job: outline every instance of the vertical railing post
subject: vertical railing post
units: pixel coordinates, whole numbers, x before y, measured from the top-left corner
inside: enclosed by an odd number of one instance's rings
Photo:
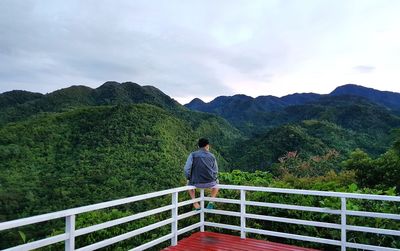
[[[201,209],[200,214],[200,221],[201,225],[200,227],[200,231],[203,232],[205,231],[205,218],[204,207],[205,209],[204,204],[205,204],[204,201],[204,189],[200,189],[200,205]]]
[[[173,236],[172,235],[171,242],[171,246],[176,246],[178,241],[178,234],[177,236],[178,228],[178,192],[174,192],[173,194],[172,192],[172,203],[173,207],[171,211],[171,215],[173,220],[171,226],[171,232]]]
[[[241,238],[244,239],[246,238],[246,234],[245,230],[246,226],[246,216],[245,218],[246,210],[246,203],[245,205],[246,199],[246,191],[243,189],[241,189],[240,192],[240,214],[241,232]]]
[[[64,218],[66,219],[65,228],[65,232],[68,236],[68,239],[65,240],[65,250],[68,251],[74,251],[75,249],[75,215],[71,215]]]
[[[346,251],[346,244],[347,240],[346,231],[346,212],[347,208],[346,199],[345,197],[341,197],[341,251]]]

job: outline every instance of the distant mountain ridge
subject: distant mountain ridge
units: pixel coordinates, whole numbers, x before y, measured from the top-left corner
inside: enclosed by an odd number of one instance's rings
[[[253,112],[262,111],[267,111],[269,112],[278,110],[291,105],[299,105],[315,101],[322,97],[329,96],[349,95],[362,97],[395,111],[400,111],[400,93],[384,91],[380,91],[375,89],[353,84],[348,84],[346,85],[340,86],[328,94],[304,93],[296,93],[284,96],[279,98],[279,97],[269,95],[267,96],[259,96],[255,98],[241,94],[239,94],[232,96],[220,96],[207,103],[198,98],[193,99],[192,101],[184,105],[190,109],[208,112],[217,113],[222,110],[226,111],[229,107],[232,109],[232,105],[247,103]]]
[[[297,93],[279,98],[274,96],[261,96],[254,98],[245,95],[223,96],[218,97],[207,104],[199,99],[194,100],[185,106],[191,109],[210,113],[218,115],[224,118],[240,130],[246,135],[251,137],[259,135],[272,128],[290,123],[299,123],[304,120],[311,120],[328,121],[346,129],[362,133],[367,137],[376,138],[370,142],[377,141],[376,145],[367,150],[371,153],[379,153],[388,146],[390,130],[400,126],[400,93],[395,93],[385,92],[350,84],[335,89],[332,93],[323,95],[312,93]]]

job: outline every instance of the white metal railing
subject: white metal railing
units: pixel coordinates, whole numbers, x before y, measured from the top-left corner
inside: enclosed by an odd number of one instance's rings
[[[204,221],[205,226],[222,228],[232,230],[240,231],[241,238],[246,238],[246,233],[251,233],[311,242],[340,246],[342,251],[344,251],[348,248],[357,248],[366,250],[381,251],[400,251],[400,249],[348,242],[346,235],[347,231],[353,231],[389,235],[396,236],[400,236],[400,231],[396,230],[359,226],[347,225],[346,220],[347,216],[356,216],[400,220],[400,214],[395,214],[347,210],[347,199],[361,199],[400,202],[400,196],[393,196],[362,194],[321,191],[259,187],[247,186],[225,185],[218,185],[222,189],[240,190],[240,200],[234,199],[204,197],[205,201],[236,204],[240,205],[240,212],[227,211],[221,210],[212,210],[204,209],[205,213],[210,213],[231,216],[240,217],[240,226]],[[246,200],[246,191],[253,191],[275,193],[305,195],[340,198],[341,202],[341,209],[337,210],[328,208],[293,205],[285,204],[250,201]],[[294,224],[336,229],[341,231],[341,239],[337,240],[286,233],[252,228],[246,227],[246,219],[254,219]],[[325,213],[329,214],[340,215],[341,219],[341,224],[339,224],[280,217],[252,214],[246,213],[246,206],[256,206],[280,209],[295,210]]]
[[[200,198],[178,202],[178,193],[195,188],[191,186],[185,186],[172,189],[155,192],[91,205],[26,218],[0,223],[0,231],[7,230],[38,223],[63,218],[65,218],[65,233],[6,249],[3,251],[12,251],[31,250],[47,246],[61,242],[65,242],[65,250],[70,251],[74,250],[79,251],[83,251],[94,250],[111,245],[166,225],[171,224],[171,233],[132,249],[133,250],[143,250],[154,246],[169,239],[171,240],[171,245],[177,245],[178,234],[179,235],[203,226],[204,218],[204,212],[200,211],[193,211],[178,215],[178,208],[184,206],[199,202],[204,205]],[[170,205],[165,206],[121,218],[109,221],[91,226],[78,229],[75,228],[75,221],[76,215],[88,212],[117,206],[158,197],[172,194],[172,200]],[[79,236],[146,217],[152,215],[171,210],[171,218],[119,235],[75,250],[75,238]],[[203,214],[203,221],[194,224],[178,230],[178,221],[198,214]],[[204,191],[202,191],[203,196],[204,198]]]
[[[178,193],[195,188],[191,186],[187,186],[140,195],[122,199],[76,208],[12,221],[0,223],[0,231],[6,230],[65,217],[65,233],[6,249],[7,251],[24,250],[30,250],[65,241],[65,250],[70,251],[74,250],[81,251],[94,250],[111,245],[166,225],[171,225],[171,233],[137,247],[131,250],[145,250],[170,239],[172,245],[176,245],[179,235],[198,228],[203,231],[206,226],[240,231],[241,238],[246,238],[246,233],[253,233],[265,235],[340,246],[342,251],[348,248],[355,248],[367,250],[386,251],[392,251],[400,249],[347,242],[346,231],[352,231],[396,236],[400,236],[400,231],[396,230],[349,225],[345,224],[347,216],[356,216],[400,220],[400,214],[395,214],[361,211],[347,210],[347,199],[358,199],[400,202],[400,196],[391,196],[334,192],[290,189],[228,185],[218,185],[222,189],[240,190],[240,199],[212,198],[204,196],[204,189],[200,189],[200,198],[179,202]],[[91,226],[78,229],[75,228],[75,215],[121,205],[171,194],[171,204],[169,205],[113,220]],[[263,202],[246,200],[246,191],[254,191],[275,193],[305,195],[341,198],[341,210],[326,208]],[[139,219],[171,210],[171,218],[80,248],[75,250],[75,237]],[[246,219],[253,219],[335,229],[341,231],[341,239],[337,240],[252,228],[246,226]],[[245,208],[249,206],[266,207],[270,208],[316,212],[339,215],[341,220],[340,224],[271,216],[247,213]],[[240,226],[205,221],[205,213],[240,217]],[[240,205],[240,212],[213,209],[209,210],[204,208],[205,201],[236,204]],[[200,221],[184,228],[178,230],[178,220],[200,214]],[[200,201],[201,211],[192,211],[179,215],[177,208],[195,203]]]

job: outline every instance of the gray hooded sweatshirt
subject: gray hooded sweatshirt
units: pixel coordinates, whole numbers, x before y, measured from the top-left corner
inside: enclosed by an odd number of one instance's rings
[[[197,151],[193,152],[189,155],[184,168],[185,176],[189,181],[189,185],[203,184],[208,183],[212,183],[217,182],[218,167],[215,156],[207,150],[201,148]]]

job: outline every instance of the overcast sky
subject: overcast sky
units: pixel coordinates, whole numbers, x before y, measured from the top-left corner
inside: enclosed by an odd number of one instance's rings
[[[83,1],[73,0],[0,0],[0,92],[21,89],[45,93],[73,85],[84,85],[96,87],[109,80],[122,82],[131,81],[143,85],[153,85],[184,104],[196,96],[208,101],[219,95],[247,94],[251,96],[268,95],[280,96],[296,92],[328,93],[337,86],[349,83],[354,83],[383,90],[400,91],[400,1],[394,0],[342,0],[220,1],[187,1],[87,0]]]

